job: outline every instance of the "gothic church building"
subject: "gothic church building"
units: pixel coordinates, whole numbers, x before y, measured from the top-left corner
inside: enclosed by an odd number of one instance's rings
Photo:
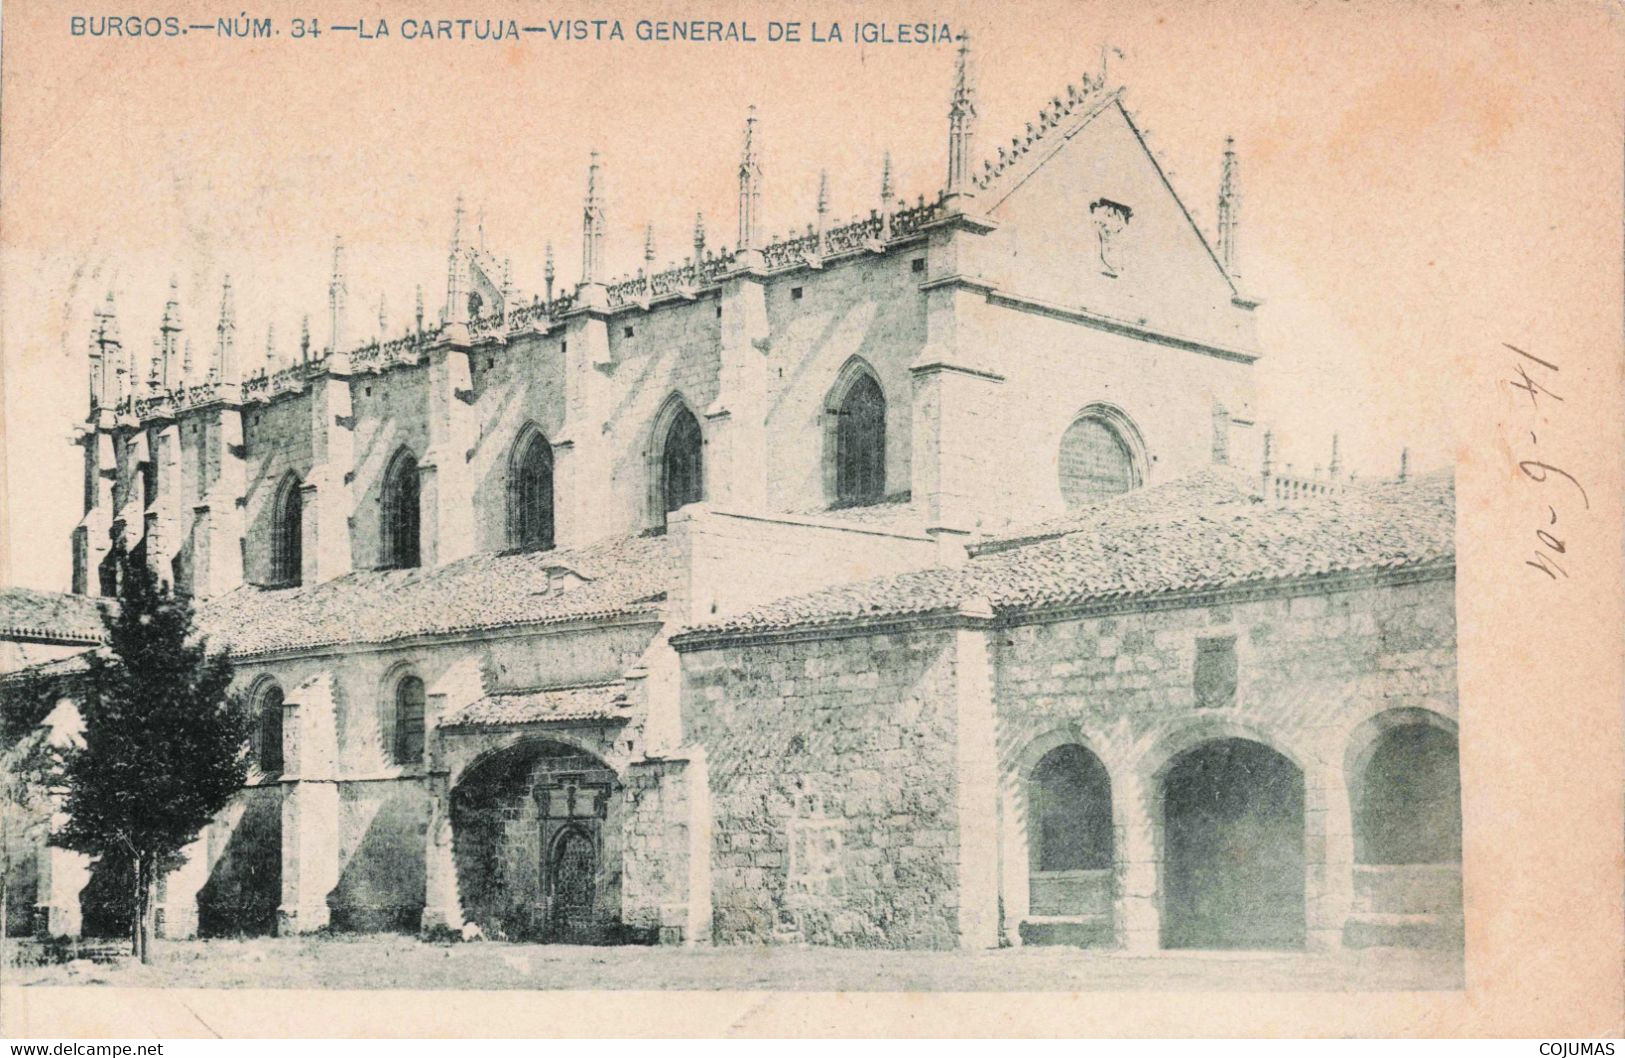
[[[485,936],[570,942],[785,943],[938,948],[1062,942],[1128,949],[1460,944],[1461,924],[1452,486],[1445,477],[1376,482],[1278,473],[1253,411],[1257,305],[1236,282],[1236,159],[1227,151],[1214,238],[1192,221],[1114,88],[1091,76],[1047,102],[1024,134],[983,153],[967,45],[962,41],[949,111],[949,163],[940,194],[904,202],[885,171],[866,216],[832,219],[823,188],[806,228],[772,239],[760,225],[765,186],[751,113],[739,162],[738,238],[718,246],[702,222],[683,261],[606,276],[601,160],[588,166],[579,282],[557,283],[550,250],[544,292],[525,297],[457,210],[442,312],[395,337],[354,340],[342,248],[336,247],[324,347],[305,337],[295,362],[250,363],[239,347],[228,279],[207,363],[192,364],[173,296],[150,361],[123,340],[110,293],[92,334],[82,520],[74,534],[74,592],[106,595],[115,538],[195,600],[210,641],[230,651],[256,720],[251,781],[161,886],[160,929],[169,935],[479,927]],[[94,864],[43,846],[28,894],[38,930],[77,934],[94,917]],[[49,634],[0,614],[15,636]]]

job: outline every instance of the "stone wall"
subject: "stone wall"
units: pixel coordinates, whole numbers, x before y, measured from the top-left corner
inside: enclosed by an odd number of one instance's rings
[[[958,941],[958,835],[954,640],[950,633],[923,633],[742,644],[685,652],[683,680],[685,738],[707,749],[712,816],[711,867],[713,935],[718,943],[804,942],[865,947],[953,947]]]
[[[1162,833],[1160,784],[1174,758],[1209,739],[1242,738],[1263,743],[1289,759],[1304,775],[1309,943],[1325,947],[1338,943],[1350,909],[1353,859],[1348,772],[1377,716],[1419,717],[1453,728],[1457,714],[1453,578],[1410,583],[1308,587],[1307,592],[1244,596],[1231,601],[1031,622],[1005,630],[996,651],[998,744],[1006,791],[1004,904],[1010,931],[1027,913],[1026,785],[1033,769],[1046,751],[1066,743],[1086,746],[1110,773],[1116,837],[1117,942],[1136,948],[1155,948],[1163,889],[1159,868]],[[1196,699],[1194,671],[1199,639],[1234,639],[1237,677],[1233,704],[1203,708]]]
[[[624,869],[622,891],[622,920],[635,934],[652,935],[662,944],[705,943],[711,940],[710,863],[711,824],[703,760],[646,760],[634,762],[625,774]]]

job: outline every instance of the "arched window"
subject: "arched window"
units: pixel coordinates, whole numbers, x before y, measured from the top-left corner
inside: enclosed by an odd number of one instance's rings
[[[1110,780],[1103,764],[1092,752],[1080,745],[1063,745],[1046,754],[1032,772],[1029,797],[1034,839],[1030,853],[1030,868],[1034,873],[1053,871],[1102,870],[1112,867],[1113,841]]]
[[[1104,412],[1088,412],[1076,420],[1063,435],[1060,450],[1060,482],[1062,497],[1068,508],[1074,510],[1095,504],[1140,485],[1140,475],[1131,441],[1131,426]]]
[[[837,505],[848,506],[878,502],[884,497],[886,484],[885,449],[885,399],[878,384],[871,374],[863,373],[851,384],[836,411],[835,442],[835,489]]]
[[[510,464],[509,482],[510,546],[528,550],[544,550],[554,547],[553,457],[551,444],[537,430],[527,429],[516,444]]]
[[[296,586],[302,581],[302,496],[300,481],[291,473],[284,480],[278,491],[273,507],[271,583],[280,586]]]
[[[1111,790],[1108,773],[1098,757],[1080,744],[1061,745],[1045,755],[1031,772],[1028,788],[1029,822],[1029,912],[1037,916],[1108,916],[1112,898],[1111,872],[1114,856]]]
[[[284,691],[274,682],[268,680],[255,696],[251,732],[251,756],[262,775],[273,776],[282,772],[284,765],[283,742],[283,717]]]
[[[1381,865],[1459,863],[1461,858],[1460,762],[1454,733],[1425,723],[1410,723],[1387,730],[1376,743],[1358,780],[1362,785],[1355,818],[1356,863]]]
[[[396,684],[394,707],[395,717],[392,753],[396,764],[411,764],[421,762],[424,753],[426,693],[423,681],[415,675],[407,675]]]
[[[660,478],[661,522],[664,523],[664,515],[703,498],[702,440],[699,425],[694,415],[685,407],[678,407],[665,430],[661,450],[659,469]]]
[[[382,494],[382,565],[388,568],[414,568],[420,565],[420,522],[418,466],[414,457],[404,449],[394,457],[386,474]]]

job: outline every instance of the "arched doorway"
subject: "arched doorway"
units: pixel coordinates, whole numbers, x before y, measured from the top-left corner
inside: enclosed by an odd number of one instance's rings
[[[1065,744],[1046,752],[1028,778],[1029,914],[1034,917],[1067,919],[1074,929],[1024,929],[1023,934],[1031,943],[1041,943],[1050,937],[1083,943],[1106,941],[1111,937],[1114,849],[1111,782],[1105,767],[1096,755],[1080,744]]]
[[[551,844],[551,851],[545,868],[549,890],[548,939],[566,943],[593,939],[597,890],[598,860],[597,842],[587,826],[571,824],[559,830]]]
[[[1164,830],[1162,943],[1168,948],[1301,948],[1305,940],[1304,780],[1301,772],[1291,761],[1264,745],[1244,738],[1210,740],[1180,755],[1169,766],[1161,784]]]
[[[619,783],[614,771],[594,754],[562,742],[537,737],[488,756],[471,767],[451,793],[451,818],[458,887],[465,917],[494,938],[572,943],[605,943],[620,933],[620,844]]]

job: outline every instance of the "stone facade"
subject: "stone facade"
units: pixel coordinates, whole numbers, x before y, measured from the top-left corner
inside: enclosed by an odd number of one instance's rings
[[[1357,851],[1355,822],[1349,777],[1444,749],[1394,742],[1393,731],[1455,725],[1453,614],[1446,561],[1426,546],[1291,574],[1271,567],[1276,539],[1287,562],[1342,538],[1287,517],[1253,431],[1254,307],[1169,187],[1115,89],[1086,79],[979,175],[964,171],[975,113],[962,52],[944,193],[908,204],[885,186],[871,214],[773,241],[757,228],[761,181],[750,121],[741,173],[740,245],[719,250],[698,230],[693,256],[614,281],[604,277],[599,159],[590,166],[580,283],[523,297],[499,260],[454,225],[443,311],[396,336],[346,343],[343,250],[335,249],[328,344],[249,372],[238,366],[230,286],[222,298],[214,357],[180,378],[178,306],[166,310],[158,388],[123,344],[111,295],[92,337],[84,519],[74,535],[77,592],[96,595],[116,540],[197,599],[204,631],[236,657],[242,694],[280,713],[281,746],[162,887],[165,933],[463,928],[515,939],[944,948],[1061,940],[1144,949],[1181,941],[1177,894],[1202,913],[1214,839],[1274,841],[1302,868],[1276,877],[1304,906],[1284,937],[1314,946],[1446,931],[1459,870]],[[1158,562],[1203,550],[1170,538],[1093,559],[1121,584],[1082,577],[1067,604],[1001,596],[1076,573],[1013,527],[1051,525],[1031,539],[1094,542],[1172,521],[1107,503],[1098,525],[1077,498],[1092,489],[1170,496],[1225,462],[1252,483],[1220,514],[1265,521],[1273,533],[1198,591],[1159,582]],[[884,486],[857,507],[837,496],[836,453],[845,395],[863,378],[885,403],[869,442]],[[1281,764],[1274,817],[1243,789],[1234,820],[1184,818],[1184,781],[1219,783],[1246,754]],[[552,455],[545,495],[554,548],[528,551],[515,537],[515,452],[539,436]],[[46,929],[76,931],[84,864],[47,853],[36,889]],[[698,426],[699,502],[672,502],[667,432],[690,415]],[[1348,483],[1298,481],[1286,491],[1330,504]],[[1096,763],[1033,800],[1035,774]],[[846,611],[819,616],[817,591],[849,588]],[[415,565],[385,544],[405,524],[416,532]],[[1088,851],[1034,852],[1088,832]],[[1061,451],[1068,432],[1103,442]]]

